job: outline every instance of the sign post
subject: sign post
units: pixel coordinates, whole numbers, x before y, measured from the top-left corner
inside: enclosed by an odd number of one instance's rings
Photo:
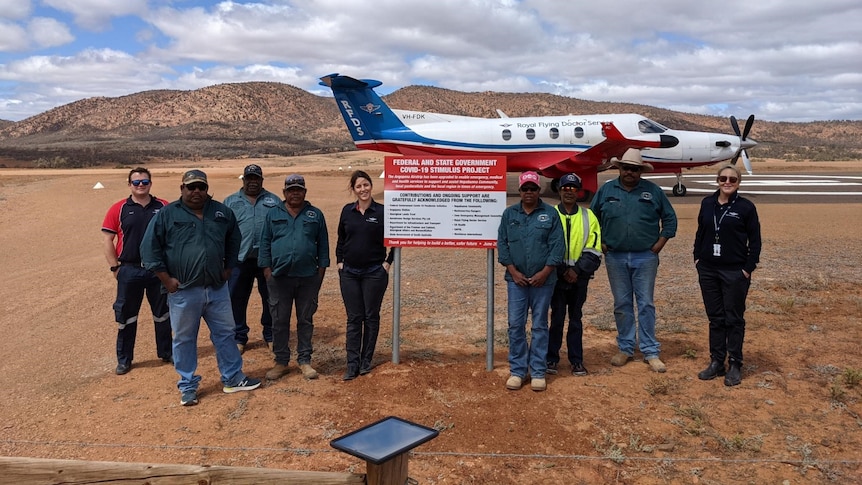
[[[400,247],[483,248],[488,250],[488,266],[487,367],[489,371],[493,369],[493,316],[494,252],[500,218],[506,206],[506,157],[390,157],[385,157],[385,179],[384,194],[386,226],[384,231],[384,244],[396,248],[396,263],[400,263]],[[394,306],[393,319],[393,363],[399,363],[400,327],[400,264],[396,264],[393,291]]]

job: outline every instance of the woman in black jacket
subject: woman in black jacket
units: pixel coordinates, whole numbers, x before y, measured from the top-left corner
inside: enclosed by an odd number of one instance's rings
[[[741,180],[741,173],[734,165],[724,165],[718,172],[718,191],[703,199],[697,220],[698,226],[694,243],[693,254],[706,313],[709,320],[709,345],[711,361],[708,367],[698,374],[700,380],[709,380],[722,375],[726,386],[740,385],[745,327],[744,315],[751,276],[759,261],[761,246],[760,224],[755,205],[749,200],[739,195],[738,191]],[[724,366],[727,357],[729,368]]]

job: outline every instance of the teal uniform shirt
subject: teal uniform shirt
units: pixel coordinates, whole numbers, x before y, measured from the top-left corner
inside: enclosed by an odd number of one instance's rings
[[[503,212],[498,230],[497,246],[499,263],[505,266],[512,264],[527,277],[531,277],[547,266],[557,267],[562,263],[565,252],[565,243],[562,226],[556,209],[540,200],[537,207],[529,215],[524,211],[520,202],[508,207]],[[556,271],[552,271],[545,282],[545,286],[554,285],[557,279]],[[514,281],[508,269],[504,277],[508,281]]]
[[[330,266],[328,231],[323,213],[307,201],[295,219],[288,211],[283,202],[268,212],[261,235],[258,265],[263,268],[270,267],[274,276],[309,277],[317,273],[319,268],[325,268]]]
[[[268,211],[281,203],[280,197],[264,189],[259,193],[253,205],[242,189],[238,191],[228,196],[223,202],[235,213],[242,237],[238,260],[241,262],[258,257],[260,237]]]
[[[178,280],[180,289],[198,286],[211,286],[218,287],[225,283],[224,270],[237,266],[241,237],[235,215],[227,206],[210,198],[204,205],[202,220],[180,200],[171,203],[165,207],[150,221],[141,244],[142,263],[146,269],[155,272],[165,272]]]
[[[610,251],[636,252],[650,250],[660,237],[674,238],[677,228],[677,218],[673,207],[661,188],[653,182],[641,179],[636,187],[631,192],[624,189],[618,178],[606,182],[595,194],[590,208],[599,219],[602,233],[602,241]]]

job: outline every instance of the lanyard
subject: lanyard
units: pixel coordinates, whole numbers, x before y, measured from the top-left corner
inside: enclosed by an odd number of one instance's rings
[[[720,218],[716,218],[715,212],[713,215],[713,219],[715,232],[715,242],[718,243],[719,241],[719,236],[720,226],[724,218],[731,209],[737,198],[738,197],[734,197],[732,201],[728,204],[726,208],[723,212]]]

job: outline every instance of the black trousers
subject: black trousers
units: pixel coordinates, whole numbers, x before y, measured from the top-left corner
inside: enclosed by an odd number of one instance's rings
[[[697,268],[700,286],[705,309],[709,322],[709,344],[711,359],[724,363],[727,357],[731,363],[742,365],[743,359],[743,345],[745,330],[745,322],[744,315],[747,295],[750,285],[750,279],[745,277],[741,269],[727,270],[698,264]]]
[[[118,270],[117,275],[117,297],[113,306],[118,327],[116,346],[118,364],[131,365],[134,358],[134,350],[136,339],[138,315],[142,305],[145,293],[149,302],[153,317],[156,348],[158,357],[164,359],[170,359],[172,355],[172,333],[167,301],[167,293],[160,281],[153,273],[139,266],[122,264]]]
[[[263,268],[259,268],[257,264],[257,258],[249,258],[242,262],[234,268],[228,282],[235,325],[235,339],[237,343],[244,345],[248,343],[250,329],[247,323],[247,311],[255,280],[257,281],[258,290],[262,303],[262,311],[260,319],[263,330],[262,337],[267,342],[272,342],[272,319],[268,305],[269,295],[268,288],[263,273]]]
[[[559,363],[560,357],[559,353],[562,346],[562,339],[567,313],[569,322],[566,340],[568,359],[571,365],[583,364],[583,345],[582,341],[583,329],[583,306],[587,297],[589,278],[584,277],[577,280],[574,285],[565,283],[562,279],[558,279],[551,301],[550,307],[551,311],[547,363]]]
[[[347,367],[351,370],[370,369],[372,362],[380,327],[380,314],[383,298],[388,285],[388,273],[381,265],[371,271],[365,272],[352,272],[348,269],[339,270],[340,287],[347,315],[346,336]]]

